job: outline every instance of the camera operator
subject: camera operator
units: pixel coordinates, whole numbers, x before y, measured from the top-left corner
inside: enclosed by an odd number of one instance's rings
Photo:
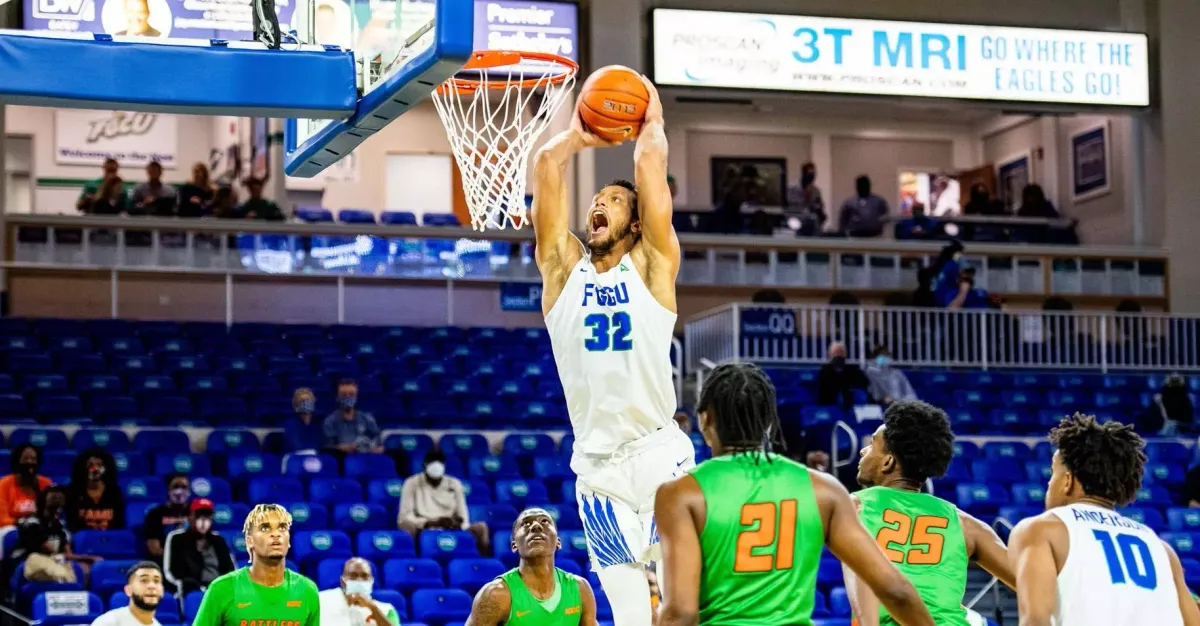
[[[961,244],[955,241],[943,250],[944,255],[948,250],[951,255],[944,263],[933,285],[936,304],[940,307],[952,310],[971,309],[984,309],[993,307],[993,299],[986,290],[975,286],[975,267],[965,258]]]

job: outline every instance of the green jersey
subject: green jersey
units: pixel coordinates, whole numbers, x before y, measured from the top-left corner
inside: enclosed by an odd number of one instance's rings
[[[966,589],[969,558],[961,524],[956,506],[932,495],[882,487],[874,487],[857,492],[857,497],[862,504],[860,518],[883,552],[914,586],[937,624],[944,626],[969,626],[962,603]],[[880,625],[897,624],[882,606],[880,612]]]
[[[313,581],[291,570],[286,570],[283,584],[275,587],[264,587],[250,580],[250,567],[244,567],[219,577],[210,584],[205,593],[193,624],[208,626],[320,626],[320,606],[317,587]]]
[[[556,586],[552,596],[544,601],[534,597],[520,577],[519,570],[514,568],[499,577],[508,587],[511,599],[510,613],[506,621],[506,626],[577,626],[580,622],[582,611],[582,603],[578,577],[559,569],[555,568]]]
[[[763,456],[737,453],[709,459],[690,471],[704,495],[707,511],[705,524],[699,535],[702,556],[699,625],[810,626],[820,557],[824,542],[824,530],[808,468],[778,455]]]

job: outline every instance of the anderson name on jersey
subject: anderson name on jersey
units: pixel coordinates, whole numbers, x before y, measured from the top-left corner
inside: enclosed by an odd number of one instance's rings
[[[671,372],[670,353],[676,315],[661,305],[645,285],[629,254],[622,257],[618,264],[606,272],[598,273],[587,252],[571,271],[559,297],[545,319],[576,440],[575,450],[588,455],[612,454],[623,444],[670,426],[676,400]]]

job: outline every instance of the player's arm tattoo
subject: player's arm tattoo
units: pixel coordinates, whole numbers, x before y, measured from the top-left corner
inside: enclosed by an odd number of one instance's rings
[[[582,607],[581,613],[580,626],[598,626],[597,610],[594,592],[586,578],[577,576]]]
[[[506,585],[501,580],[494,580],[482,588],[475,597],[470,615],[465,623],[465,626],[497,626],[504,623],[508,618],[511,608],[511,595]]]

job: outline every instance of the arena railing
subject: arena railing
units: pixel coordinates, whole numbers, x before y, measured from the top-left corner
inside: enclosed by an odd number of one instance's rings
[[[689,374],[722,362],[747,361],[767,366],[815,366],[826,362],[830,343],[845,343],[849,360],[865,364],[877,346],[887,346],[895,364],[904,367],[945,367],[1088,370],[1200,371],[1200,317],[1150,313],[1121,313],[1096,311],[990,310],[952,310],[871,306],[839,306],[794,304],[776,305],[735,303],[712,309],[686,320],[684,338]]]
[[[472,280],[502,282],[537,282],[538,274],[532,259],[532,234],[529,230],[476,232],[460,228],[346,224],[313,224],[227,220],[206,220],[6,214],[6,266],[13,269],[94,268],[133,270],[193,271],[416,280]],[[732,236],[683,233],[679,237],[684,256],[678,282],[683,289],[774,288],[822,296],[839,290],[878,295],[917,288],[917,268],[936,259],[945,243],[862,239]],[[1053,295],[1106,304],[1134,296],[1148,308],[1166,307],[1166,254],[1159,250],[971,243],[965,253],[977,266],[977,286],[1011,298],[1033,300]]]

